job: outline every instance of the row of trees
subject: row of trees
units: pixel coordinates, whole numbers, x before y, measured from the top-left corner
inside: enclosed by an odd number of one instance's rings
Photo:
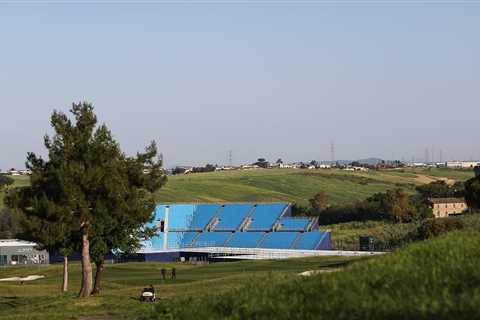
[[[4,207],[4,208],[0,209],[0,239],[4,239],[17,238],[24,236],[23,234],[22,221],[22,216],[18,213],[9,209]]]
[[[149,221],[155,204],[154,193],[166,183],[166,177],[163,173],[161,160],[157,159],[158,150],[154,141],[143,152],[131,157],[122,152],[118,144],[105,124],[99,125],[92,105],[88,103],[73,104],[70,111],[73,116],[72,120],[64,113],[55,111],[51,117],[51,125],[55,133],[52,137],[45,136],[44,143],[48,153],[47,161],[33,153],[27,155],[27,168],[32,171],[30,186],[10,190],[6,198],[6,205],[24,216],[25,230],[32,240],[38,242],[44,249],[59,252],[64,256],[64,278],[62,290],[68,291],[68,256],[75,251],[81,251],[82,275],[80,297],[87,297],[100,291],[105,256],[114,250],[127,253],[139,247],[141,239],[149,235],[154,230],[144,230],[143,225]],[[96,267],[94,284],[92,262]],[[143,172],[148,167],[148,173]]]
[[[430,207],[429,199],[443,197],[465,197],[469,207],[475,210],[480,209],[480,173],[473,178],[465,182],[458,182],[452,185],[448,184],[443,181],[437,181],[424,185],[416,187],[416,193],[412,195],[399,188],[392,189],[382,193],[377,193],[366,199],[346,206],[330,206],[328,195],[322,191],[314,195],[309,201],[310,207],[294,206],[293,214],[300,215],[318,216],[320,223],[325,224],[341,223],[355,221],[378,220],[383,220],[395,222],[407,222],[423,220],[432,217],[432,211]]]
[[[218,166],[218,165],[207,164],[203,167],[193,167],[188,171],[192,173],[197,173],[214,172]],[[179,167],[177,166],[172,170],[172,174],[174,175],[178,174],[182,174],[186,173],[187,169],[183,167]]]
[[[14,179],[4,174],[0,174],[0,192],[7,188],[8,187],[14,184]]]

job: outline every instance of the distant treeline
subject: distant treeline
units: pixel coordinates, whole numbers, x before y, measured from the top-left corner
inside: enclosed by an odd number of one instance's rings
[[[464,183],[460,182],[450,185],[441,180],[436,182],[416,187],[416,192],[413,196],[400,188],[391,189],[383,193],[377,193],[366,199],[355,203],[342,206],[330,206],[328,202],[328,195],[323,191],[316,194],[313,198],[309,200],[310,206],[304,207],[295,204],[293,207],[293,215],[301,216],[299,215],[317,216],[321,225],[341,223],[357,221],[380,220],[394,222],[404,222],[420,221],[432,217],[432,210],[429,203],[429,198],[448,197],[461,197],[472,198],[471,193],[476,191],[466,191]],[[474,200],[470,202],[470,207],[478,207]]]

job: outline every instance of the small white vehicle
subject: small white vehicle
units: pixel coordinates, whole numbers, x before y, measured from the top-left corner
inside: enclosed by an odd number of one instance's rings
[[[152,287],[148,287],[143,289],[140,297],[140,301],[145,302],[154,302],[156,301],[156,297],[154,288]]]

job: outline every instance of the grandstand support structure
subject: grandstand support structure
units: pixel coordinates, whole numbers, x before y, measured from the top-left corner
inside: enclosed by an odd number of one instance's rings
[[[243,232],[247,230],[248,230],[248,226],[252,223],[252,220],[250,216],[249,216],[245,218],[241,225],[240,224],[239,230]]]

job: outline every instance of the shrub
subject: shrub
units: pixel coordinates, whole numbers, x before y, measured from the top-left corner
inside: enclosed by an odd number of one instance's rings
[[[464,223],[459,218],[455,217],[446,217],[448,218],[434,219],[430,219],[424,220],[418,229],[418,237],[421,239],[427,239],[438,236],[445,233],[456,230],[464,229]]]

